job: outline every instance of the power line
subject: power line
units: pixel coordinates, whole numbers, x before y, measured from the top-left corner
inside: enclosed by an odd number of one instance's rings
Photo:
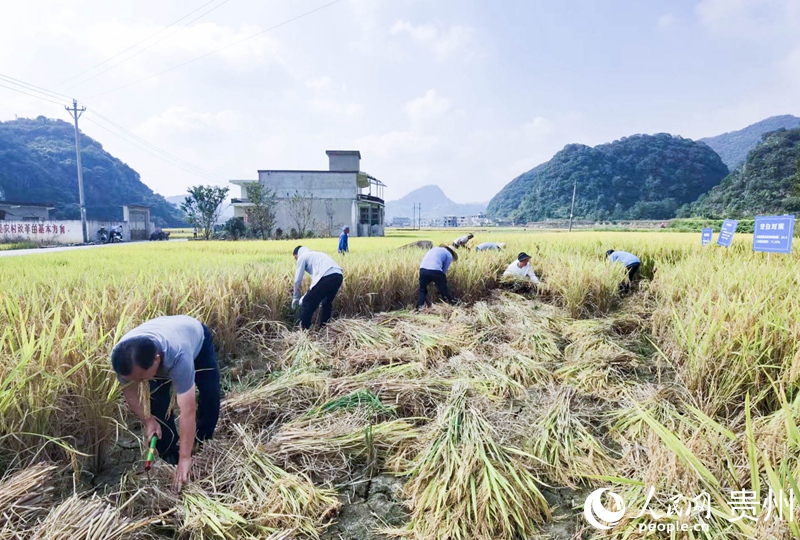
[[[149,142],[106,117],[95,110],[88,110],[89,114],[96,116],[100,119],[139,143],[161,154],[167,158],[176,162],[186,169],[191,169],[199,175],[212,179],[216,181],[223,180],[212,173],[201,168],[191,163],[177,157]]]
[[[134,48],[155,36],[164,31],[208,5],[217,0],[210,0],[194,10],[147,37],[137,42],[125,49],[76,75],[73,76],[58,83],[56,86],[60,86],[93,70]]]
[[[180,162],[172,161],[150,150],[145,146],[128,138],[125,136],[118,133],[87,117],[85,120],[94,124],[101,129],[123,140],[156,158],[166,163],[193,175],[215,182],[218,182],[223,179],[214,176],[209,173],[208,174],[199,171],[193,170],[180,164]]]
[[[182,28],[184,28],[215,10],[231,0],[224,0],[219,4],[189,21],[174,31],[153,42],[145,47],[137,51],[131,55],[108,67],[92,75],[85,79],[74,84],[65,90],[68,90],[84,84],[89,81],[119,66],[151,48],[174,34]]]
[[[98,97],[129,87],[180,68],[216,53],[242,43],[295,21],[340,2],[342,0],[333,0],[333,1],[297,16],[272,26],[266,29],[216,49],[197,57],[154,74],[106,91],[91,96],[87,99],[91,99]]]
[[[4,80],[8,83],[23,87],[23,88],[37,92],[56,99],[70,100],[71,98],[67,96],[27,82],[6,75],[0,74],[0,79]]]
[[[97,117],[121,133],[113,131],[88,117],[83,118],[108,132],[120,138],[164,162],[179,168],[189,173],[216,182],[225,180],[193,164],[183,160],[147,141],[95,110],[90,109],[85,112]],[[0,84],[1,87],[58,105],[63,105],[49,97],[67,97],[58,93],[6,75],[0,74],[0,80],[21,87],[17,88]],[[35,95],[25,90],[29,90],[43,95]],[[85,103],[80,104],[85,107]]]
[[[40,96],[35,95],[16,88],[0,84],[0,87],[6,88],[13,91],[23,94],[27,95],[34,98],[50,102],[60,106],[64,104],[54,100]]]

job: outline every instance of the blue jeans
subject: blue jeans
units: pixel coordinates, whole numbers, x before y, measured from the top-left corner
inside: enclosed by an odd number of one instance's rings
[[[198,404],[196,414],[196,439],[200,441],[212,439],[219,416],[221,395],[219,370],[211,333],[207,326],[203,325],[204,336],[201,350],[194,360],[195,374],[195,384],[198,394]],[[150,381],[150,404],[152,416],[158,420],[161,425],[162,435],[157,444],[158,455],[170,463],[178,463],[179,441],[174,415],[171,411],[167,416],[171,398],[172,381],[168,380],[158,379]]]

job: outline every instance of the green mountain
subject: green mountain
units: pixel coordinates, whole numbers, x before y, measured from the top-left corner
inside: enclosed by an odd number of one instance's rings
[[[762,141],[751,150],[742,166],[728,176],[708,193],[703,195],[695,202],[681,209],[679,215],[683,217],[723,217],[746,218],[761,214],[783,214],[800,212],[800,129],[776,131],[765,135]]]
[[[662,133],[654,135],[637,135],[594,147],[577,144],[568,145],[550,160],[519,176],[506,185],[489,203],[487,213],[490,217],[520,222],[569,218],[573,184],[577,183],[575,214],[577,218],[598,220],[617,219],[661,219],[673,217],[680,206],[693,201],[722,180],[728,173],[728,169],[716,153],[704,144],[680,137]]]
[[[699,142],[704,142],[720,155],[723,161],[732,171],[744,162],[749,151],[755,147],[762,139],[765,134],[781,129],[794,129],[800,127],[800,118],[790,115],[783,115],[768,118],[743,129],[707,138],[699,139]]]
[[[73,124],[40,116],[35,119],[20,119],[0,123],[0,190],[6,200],[52,203],[56,208],[50,215],[56,219],[80,219],[74,131]],[[104,151],[101,144],[81,133],[80,140],[86,210],[88,219],[113,220],[122,218],[122,204],[140,204],[150,206],[152,219],[160,226],[179,226],[183,224],[183,214],[141,182],[139,174],[123,162]]]

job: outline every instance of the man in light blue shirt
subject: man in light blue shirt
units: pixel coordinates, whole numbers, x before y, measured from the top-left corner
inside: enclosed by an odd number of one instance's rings
[[[427,289],[429,284],[433,282],[441,295],[448,303],[452,304],[455,302],[449,291],[448,287],[446,274],[452,262],[457,261],[457,255],[454,249],[443,244],[438,247],[433,248],[426,253],[420,265],[419,278],[419,289],[416,307],[418,309],[427,303]]]
[[[607,251],[606,255],[609,261],[625,265],[625,266],[628,271],[628,279],[620,285],[620,291],[625,292],[629,292],[636,273],[639,270],[641,262],[639,258],[631,253],[612,249]]]

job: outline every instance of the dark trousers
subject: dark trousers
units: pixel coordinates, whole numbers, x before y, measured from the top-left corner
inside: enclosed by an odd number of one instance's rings
[[[213,436],[219,415],[221,394],[220,387],[220,375],[211,334],[207,326],[203,325],[204,335],[203,345],[198,355],[194,360],[195,374],[195,386],[199,395],[196,413],[196,439],[200,441],[210,440]],[[172,381],[160,379],[150,381],[150,400],[151,414],[161,423],[162,435],[156,446],[159,455],[169,463],[178,463],[179,442],[174,413],[168,411],[171,399]]]
[[[631,290],[631,286],[635,276],[638,271],[640,267],[640,263],[634,263],[625,267],[628,271],[628,280],[620,284],[620,290],[624,292],[628,292]]]
[[[442,271],[425,269],[421,268],[419,274],[419,289],[416,307],[418,309],[427,303],[427,293],[428,285],[433,282],[441,295],[451,305],[454,301],[449,291],[446,274]]]
[[[343,280],[343,275],[339,273],[327,275],[323,277],[308,291],[303,299],[301,311],[301,327],[308,330],[311,326],[313,316],[318,307],[321,305],[321,309],[319,319],[319,324],[321,328],[328,322],[331,317],[332,309],[332,303],[342,284]]]

